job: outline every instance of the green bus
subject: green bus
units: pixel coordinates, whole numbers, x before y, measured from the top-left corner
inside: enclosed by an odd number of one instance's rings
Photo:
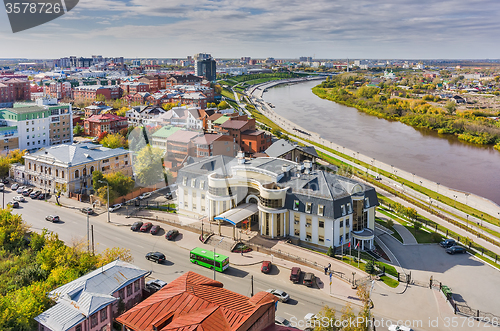
[[[213,251],[197,247],[190,251],[190,262],[212,269],[215,265],[215,270],[219,272],[223,272],[225,270],[229,267],[229,257],[221,254],[216,254],[214,262],[214,253]]]

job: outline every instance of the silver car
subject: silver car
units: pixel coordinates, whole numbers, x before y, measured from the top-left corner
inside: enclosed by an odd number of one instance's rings
[[[266,292],[270,293],[274,295],[282,302],[287,302],[289,299],[289,295],[285,292],[280,290],[274,289],[268,289]]]

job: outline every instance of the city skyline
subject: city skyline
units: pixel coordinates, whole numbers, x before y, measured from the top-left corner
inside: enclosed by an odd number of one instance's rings
[[[278,0],[268,2],[260,0],[250,3],[237,0],[226,0],[215,3],[207,0],[191,2],[174,0],[167,3],[159,0],[142,1],[98,0],[81,1],[72,11],[61,17],[48,23],[13,35],[5,11],[0,11],[0,39],[3,46],[0,50],[0,58],[57,58],[71,55],[88,56],[95,54],[112,57],[121,56],[132,58],[180,58],[200,52],[210,53],[217,58],[238,58],[242,56],[257,58],[295,58],[306,56],[320,59],[333,58],[435,59],[481,59],[498,57],[499,46],[493,43],[499,24],[497,20],[500,4],[494,1],[467,1],[451,0],[438,2],[408,0],[403,3],[395,0],[384,0],[375,4],[366,0],[353,2],[321,0],[311,4]]]

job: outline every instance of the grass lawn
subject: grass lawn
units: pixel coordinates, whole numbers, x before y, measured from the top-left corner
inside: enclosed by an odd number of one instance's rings
[[[419,244],[424,243],[434,243],[433,239],[432,241],[431,233],[428,232],[421,229],[420,229],[416,231],[414,230],[413,226],[409,225],[404,225],[412,234],[415,238]]]
[[[390,287],[394,288],[398,286],[399,285],[399,281],[393,279],[385,275],[383,276],[380,277],[380,278],[384,283]]]
[[[227,98],[234,99],[234,94],[230,91],[226,89],[222,89],[221,94],[223,96]]]
[[[393,233],[392,236],[402,243],[403,243],[403,240],[399,233],[391,226],[390,228],[387,224],[387,221],[383,220],[379,218],[376,218],[376,222],[390,230],[394,232]]]

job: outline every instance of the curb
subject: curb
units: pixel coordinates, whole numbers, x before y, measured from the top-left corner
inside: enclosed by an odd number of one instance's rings
[[[262,260],[258,262],[254,262],[246,264],[242,264],[232,263],[230,261],[230,265],[239,266],[247,266],[256,265],[261,263],[265,260]]]

